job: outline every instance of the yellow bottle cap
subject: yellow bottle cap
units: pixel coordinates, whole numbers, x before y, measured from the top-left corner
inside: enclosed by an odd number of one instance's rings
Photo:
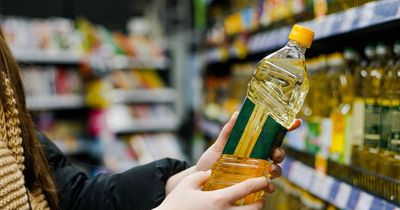
[[[303,26],[295,24],[292,29],[288,37],[289,39],[297,42],[301,45],[306,46],[304,47],[309,48],[311,45],[314,38],[314,32],[311,30]]]

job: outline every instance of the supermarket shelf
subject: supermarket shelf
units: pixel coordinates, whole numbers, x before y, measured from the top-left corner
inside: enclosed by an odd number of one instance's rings
[[[48,110],[67,109],[71,109],[82,108],[86,106],[86,104],[84,96],[80,95],[52,95],[48,96],[28,96],[27,99],[27,103],[28,109],[33,110]]]
[[[400,19],[400,0],[384,0],[380,1],[371,2],[359,7],[349,9],[345,11],[333,14],[316,19],[298,23],[314,30],[316,35],[315,40],[319,40],[330,37],[359,30]],[[247,43],[249,54],[253,54],[273,50],[287,43],[287,37],[291,29],[291,26],[286,26],[280,28],[254,34],[254,35],[250,37]],[[207,63],[214,63],[224,61],[220,49],[214,48],[206,52],[206,59]],[[237,58],[236,50],[232,47],[229,48],[229,58]]]
[[[398,210],[400,203],[400,181],[369,172],[362,169],[351,166],[344,165],[328,160],[327,175],[322,174],[314,169],[313,163],[315,158],[312,155],[289,148],[286,148],[288,156],[282,165],[283,172],[283,176],[287,177],[290,181],[320,198],[331,203],[341,209],[346,209],[350,210],[354,209],[371,210],[385,209]]]
[[[178,128],[179,124],[180,124],[178,119],[176,118],[166,118],[162,119],[137,119],[132,122],[133,123],[128,124],[111,127],[111,128],[114,132],[119,134],[130,133],[147,132],[168,131],[176,131]]]
[[[147,90],[143,89],[130,90],[113,90],[109,92],[108,98],[114,103],[163,103],[174,102],[177,98],[175,89],[170,88],[165,88],[161,89],[151,89]]]
[[[148,59],[144,59],[134,58],[126,56],[115,56],[108,58],[102,58],[94,57],[86,59],[84,56],[70,53],[57,53],[53,54],[44,52],[30,52],[14,51],[14,55],[19,63],[37,64],[47,64],[70,65],[80,65],[87,60],[92,68],[97,69],[108,71],[118,69],[151,69],[166,70],[169,63],[167,59],[160,60]]]
[[[94,56],[88,58],[89,65],[94,69],[102,71],[111,71],[117,69],[148,69],[167,70],[169,63],[168,59],[161,59],[155,60],[157,59],[141,58],[137,58],[121,55],[117,56],[113,56],[107,58]]]
[[[14,51],[14,56],[15,54],[16,59],[19,63],[48,64],[56,64],[73,65],[77,65],[81,64],[81,56],[70,53],[60,53],[52,54],[44,52],[28,52]]]

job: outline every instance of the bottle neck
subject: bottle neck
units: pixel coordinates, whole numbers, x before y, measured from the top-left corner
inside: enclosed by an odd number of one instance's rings
[[[287,45],[289,47],[294,48],[298,51],[304,55],[306,51],[307,48],[297,42],[293,40],[289,40],[289,41]]]

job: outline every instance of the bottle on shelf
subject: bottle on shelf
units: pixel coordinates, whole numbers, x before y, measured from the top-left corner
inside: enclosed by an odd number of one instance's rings
[[[214,166],[211,176],[204,186],[204,190],[214,190],[226,187],[253,177],[265,176],[269,176],[269,172],[270,164],[268,159],[274,147],[280,146],[287,130],[294,120],[297,113],[299,112],[307,94],[309,86],[305,64],[305,50],[310,47],[315,33],[303,26],[295,25],[289,35],[289,41],[286,46],[266,57],[260,61],[254,74],[249,83],[247,96],[241,109],[237,120],[229,137],[221,157]],[[257,192],[237,202],[238,205],[251,203],[261,198],[263,192]]]
[[[364,140],[364,120],[365,98],[365,93],[367,89],[367,70],[369,61],[371,61],[375,54],[373,47],[374,46],[368,45],[364,48],[364,53],[367,59],[363,59],[356,67],[354,71],[354,77],[355,97],[353,105],[353,123],[352,129],[353,131],[353,135],[352,139],[353,141],[352,145],[351,164],[357,166],[362,166],[363,162],[361,161],[361,157],[366,151],[363,144]]]
[[[372,171],[377,171],[379,166],[378,165],[379,152],[378,148],[381,141],[380,138],[380,127],[381,119],[380,98],[382,87],[383,82],[382,81],[383,75],[389,59],[390,54],[387,46],[382,43],[378,43],[375,49],[375,55],[369,65],[367,69],[367,85],[365,93],[364,125],[364,145],[367,149],[368,153],[365,157],[365,163],[366,168]]]
[[[398,41],[394,43],[393,49],[394,55],[384,75],[383,82],[384,80],[383,90],[385,90],[381,101],[382,107],[382,121],[381,136],[383,143],[380,145],[384,146],[387,142],[387,146],[385,149],[383,154],[386,155],[386,161],[381,162],[380,172],[386,175],[395,179],[400,179],[400,109],[400,42]]]
[[[346,119],[345,136],[345,141],[344,156],[343,163],[347,164],[351,164],[352,150],[354,149],[354,145],[361,145],[361,139],[357,140],[354,139],[355,135],[354,133],[355,131],[354,126],[360,121],[355,121],[355,117],[358,110],[355,110],[355,106],[357,98],[358,97],[356,93],[357,73],[356,70],[361,61],[358,53],[352,48],[346,47],[343,52],[343,55],[345,60],[345,64],[344,78],[348,78],[349,81],[351,81],[351,84],[344,85],[345,89],[344,90],[346,93],[344,98],[345,104],[349,104],[350,108],[349,112]]]
[[[322,55],[317,58],[317,64],[315,75],[311,79],[311,90],[313,93],[310,98],[311,102],[312,115],[309,119],[308,126],[309,130],[307,139],[306,144],[307,151],[313,154],[319,154],[323,153],[325,157],[328,155],[328,151],[330,138],[329,126],[330,122],[329,118],[330,108],[329,103],[330,95],[326,94],[331,92],[329,82],[319,82],[322,81],[328,81],[327,69],[328,69],[327,59],[325,55]]]
[[[335,161],[343,163],[349,154],[346,153],[351,134],[352,109],[352,105],[354,96],[353,91],[354,91],[353,84],[353,77],[349,69],[346,67],[343,55],[340,53],[335,53],[330,56],[329,62],[330,68],[328,73],[330,76],[331,94],[332,92],[331,103],[331,110],[330,117],[332,121],[332,137],[330,149],[330,158]]]

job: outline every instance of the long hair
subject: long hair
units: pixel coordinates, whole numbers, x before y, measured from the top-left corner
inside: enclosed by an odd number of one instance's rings
[[[0,30],[0,69],[1,75],[3,75],[9,80],[8,84],[14,93],[16,109],[17,109],[19,122],[21,131],[20,137],[22,138],[22,144],[24,158],[23,162],[24,164],[24,168],[23,172],[25,181],[25,187],[31,191],[33,191],[38,188],[42,189],[46,197],[50,209],[58,209],[58,194],[53,180],[52,173],[49,167],[40,143],[37,136],[35,127],[26,105],[25,96],[23,87],[19,72],[20,71],[19,67]],[[6,91],[2,90],[0,92],[0,103],[2,103],[5,108],[7,107],[6,102],[7,98]],[[5,78],[1,77],[1,84],[5,87],[6,83]]]

